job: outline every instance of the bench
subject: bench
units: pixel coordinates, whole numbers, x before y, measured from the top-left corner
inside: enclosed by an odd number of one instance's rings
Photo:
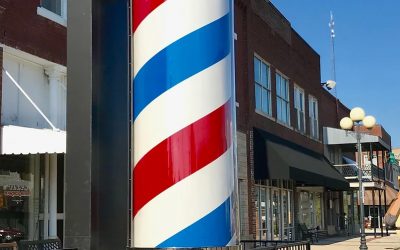
[[[308,240],[312,243],[316,242],[318,241],[317,232],[316,234],[317,229],[308,229],[306,225],[304,223],[300,223],[299,225],[298,223],[298,227],[301,234],[302,240]]]

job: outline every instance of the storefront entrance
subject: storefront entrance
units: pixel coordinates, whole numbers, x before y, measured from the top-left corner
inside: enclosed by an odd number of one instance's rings
[[[293,185],[291,181],[279,180],[274,180],[270,181],[263,181],[256,185],[256,195],[255,199],[256,211],[256,226],[257,234],[256,239],[261,240],[293,240],[294,231],[293,222]]]
[[[304,188],[298,189],[298,219],[299,223],[303,223],[309,228],[314,228],[318,227],[323,230],[324,226],[324,216],[323,211],[324,213],[323,198],[323,189],[319,190],[316,188],[309,188],[311,189]]]

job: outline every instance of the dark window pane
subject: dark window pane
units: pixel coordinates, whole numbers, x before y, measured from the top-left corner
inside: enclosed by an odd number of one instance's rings
[[[261,63],[261,82],[263,86],[267,88],[268,87],[267,76],[268,74],[267,65],[263,63]]]
[[[62,15],[61,8],[61,0],[41,0],[41,6],[52,12],[56,13],[56,14],[61,16]]]
[[[261,96],[262,93],[261,88],[257,83],[255,86],[255,92],[256,108],[257,110],[261,110],[262,103]]]
[[[269,104],[268,91],[266,89],[262,89],[262,111],[265,113],[269,114]]]
[[[259,83],[261,82],[260,75],[260,63],[261,63],[259,59],[255,57],[254,58],[254,77],[255,81]]]

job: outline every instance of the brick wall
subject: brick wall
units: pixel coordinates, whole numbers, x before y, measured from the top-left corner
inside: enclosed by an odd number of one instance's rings
[[[248,198],[249,206],[248,210],[249,216],[249,237],[252,237],[252,239],[255,239],[256,233],[256,219],[257,213],[256,215],[255,200],[255,189],[254,168],[254,137],[253,130],[249,130],[247,134],[248,134],[247,146],[248,156],[248,162],[247,160],[248,168],[248,191],[249,193]]]
[[[361,132],[366,133],[380,137],[383,141],[389,145],[391,145],[391,137],[381,125],[375,125],[372,129],[368,129],[364,127],[361,127],[360,130]]]
[[[249,196],[248,187],[248,179],[247,156],[247,139],[246,134],[238,131],[237,134],[237,149],[238,169],[239,199],[240,219],[241,239],[251,239],[249,231],[249,216],[248,209],[249,211],[248,202],[248,194]]]
[[[235,1],[235,30],[237,34],[236,47],[236,79],[237,99],[239,103],[237,123],[238,128],[249,131],[255,127],[269,132],[282,138],[303,146],[320,154],[324,154],[324,148],[322,142],[323,126],[338,127],[340,118],[344,114],[348,114],[349,110],[320,85],[320,57],[291,27],[289,22],[269,3],[265,1],[253,0],[246,3],[242,1]],[[254,75],[253,58],[255,53],[271,65],[271,94],[272,120],[255,112]],[[290,110],[291,123],[289,127],[283,126],[275,121],[276,117],[276,85],[275,74],[276,70],[289,78]],[[296,117],[294,106],[294,84],[305,90],[305,103],[306,135],[295,131]],[[319,108],[319,140],[310,139],[310,127],[308,117],[308,101],[309,94],[318,99]],[[270,11],[262,11],[266,8]]]
[[[37,14],[37,8],[40,4],[40,0],[15,1],[5,0],[0,0],[0,43],[26,52],[62,65],[66,65],[66,41],[67,29],[63,26]]]

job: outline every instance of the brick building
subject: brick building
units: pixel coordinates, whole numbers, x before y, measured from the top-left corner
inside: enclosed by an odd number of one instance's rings
[[[350,182],[350,186],[353,191],[359,190],[359,181],[358,177],[359,173],[357,162],[361,162],[362,172],[363,186],[365,190],[364,201],[365,220],[366,227],[381,229],[381,235],[383,235],[384,224],[383,219],[390,204],[396,198],[399,187],[397,181],[399,173],[397,166],[389,162],[389,154],[391,151],[391,137],[379,123],[370,130],[364,127],[359,127],[361,134],[360,142],[362,151],[361,158],[357,159],[356,149],[354,146],[356,142],[355,126],[352,131],[347,131],[331,128],[324,128],[325,137],[323,142],[331,147],[335,145],[345,155],[343,164],[335,165],[345,178]],[[348,158],[355,156],[356,161]],[[350,210],[346,208],[346,213]]]
[[[296,32],[291,26],[289,21],[268,1],[239,1],[235,1],[236,64],[238,149],[239,155],[239,184],[242,239],[294,239],[299,233],[297,227],[298,223],[304,223],[309,227],[319,227],[334,234],[342,228],[343,200],[342,190],[347,190],[349,184],[332,166],[335,162],[341,162],[341,153],[339,147],[323,145],[323,127],[338,127],[340,119],[349,113],[349,109],[340,102],[321,86],[320,71],[320,57]]]
[[[14,228],[23,233],[23,237],[27,239],[51,238],[56,237],[63,238],[63,177],[64,169],[66,113],[66,0],[33,0],[21,2],[17,1],[0,0],[0,108],[1,112],[0,121],[0,194],[3,198],[0,207],[0,228]]]

